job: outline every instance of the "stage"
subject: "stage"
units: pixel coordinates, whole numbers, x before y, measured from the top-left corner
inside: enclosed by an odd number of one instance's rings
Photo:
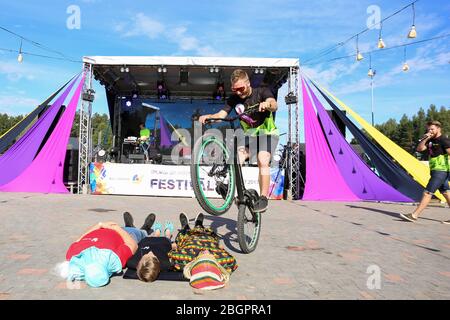
[[[152,196],[175,197],[194,197],[190,176],[190,165],[131,164],[106,162],[104,163],[96,162],[89,165],[90,188],[91,194],[100,195],[131,195]],[[271,179],[270,190],[272,190],[270,199],[282,199],[284,182],[284,173],[278,168],[271,168]],[[258,176],[258,167],[248,166],[242,168],[245,184],[247,189],[254,189],[259,191]],[[208,196],[215,197],[219,197],[215,190],[215,183],[214,179],[204,181],[203,187]]]

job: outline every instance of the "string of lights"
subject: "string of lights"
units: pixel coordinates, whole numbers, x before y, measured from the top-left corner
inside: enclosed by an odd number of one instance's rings
[[[316,60],[328,55],[339,48],[345,45],[349,42],[354,39],[358,39],[361,35],[370,30],[374,27],[378,25],[382,28],[383,22],[384,22],[400,13],[410,7],[412,7],[413,11],[413,24],[410,33],[408,34],[408,38],[416,38],[415,27],[415,9],[414,5],[420,0],[416,0],[412,2],[386,17],[378,22],[374,23],[369,27],[353,35],[347,39],[338,43],[335,45],[318,53],[318,55],[304,61],[303,65],[307,64],[312,61]],[[381,39],[381,29],[380,30],[380,35],[379,40]],[[381,50],[380,44],[380,40],[379,43],[379,47]]]
[[[73,62],[75,61],[75,59],[67,56],[63,53],[45,46],[42,44],[33,40],[27,38],[8,29],[4,27],[0,26],[0,30],[2,30],[15,36],[20,39],[20,47],[19,51],[15,51],[19,53],[18,59],[19,63],[23,61],[23,54],[25,54],[22,50],[22,43],[23,41],[27,42],[40,49],[57,54],[63,58],[63,59],[60,60],[65,60]],[[25,53],[29,55],[31,55],[38,56],[48,58],[56,58],[57,57],[53,57],[42,55],[29,53]],[[6,49],[3,51],[7,51],[14,52],[14,51],[10,49]]]
[[[443,35],[434,37],[418,41],[407,43],[402,44],[390,47],[383,49],[383,51],[386,51],[398,48],[410,46],[422,43],[436,40],[444,38],[450,37],[450,34],[445,34]],[[310,66],[325,63],[331,62],[357,56],[357,54],[352,54],[344,56],[338,57],[324,61],[322,61],[306,64],[301,64],[304,66]],[[372,51],[360,52],[362,54],[372,54],[378,52],[380,52],[380,50],[370,50]]]
[[[15,50],[13,49],[4,48],[0,48],[0,51],[11,52],[33,56],[44,58],[59,60],[63,60],[75,63],[82,63],[82,61],[80,60],[76,60],[67,58],[63,58],[44,55],[27,52]]]

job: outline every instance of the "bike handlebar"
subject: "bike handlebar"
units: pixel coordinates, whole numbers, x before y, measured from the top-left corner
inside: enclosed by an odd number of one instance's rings
[[[217,121],[233,122],[238,119],[240,119],[244,116],[253,114],[259,111],[259,103],[248,107],[246,111],[241,113],[234,117],[222,118],[209,118],[205,120],[205,124],[209,124],[214,122]]]

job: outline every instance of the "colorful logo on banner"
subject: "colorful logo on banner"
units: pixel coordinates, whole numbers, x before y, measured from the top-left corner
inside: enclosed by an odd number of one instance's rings
[[[96,194],[106,194],[107,192],[105,184],[103,180],[106,178],[107,172],[106,168],[104,167],[103,163],[91,163],[89,167],[90,167],[90,183],[91,193]]]
[[[142,177],[137,174],[135,174],[132,179],[132,182],[135,184],[140,184],[142,182],[143,178],[144,177]]]
[[[269,198],[271,199],[280,200],[283,198],[284,182],[284,170],[283,170],[279,168],[271,168],[271,180],[269,190]]]

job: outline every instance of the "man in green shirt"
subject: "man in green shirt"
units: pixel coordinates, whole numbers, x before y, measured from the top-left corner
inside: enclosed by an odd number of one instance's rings
[[[149,160],[148,150],[150,145],[150,130],[147,128],[146,128],[144,123],[140,123],[139,125],[140,129],[140,134],[139,142],[140,140],[140,145],[143,151],[147,161]]]
[[[417,148],[417,152],[423,152],[427,150],[429,154],[429,164],[431,177],[424,191],[424,193],[420,203],[413,213],[409,214],[400,214],[402,219],[412,222],[416,221],[421,213],[427,206],[436,190],[439,190],[445,198],[450,207],[450,190],[449,186],[450,172],[450,139],[441,135],[441,123],[438,121],[431,121],[427,123],[427,133],[422,138]],[[450,224],[450,220],[442,222],[446,224]]]

